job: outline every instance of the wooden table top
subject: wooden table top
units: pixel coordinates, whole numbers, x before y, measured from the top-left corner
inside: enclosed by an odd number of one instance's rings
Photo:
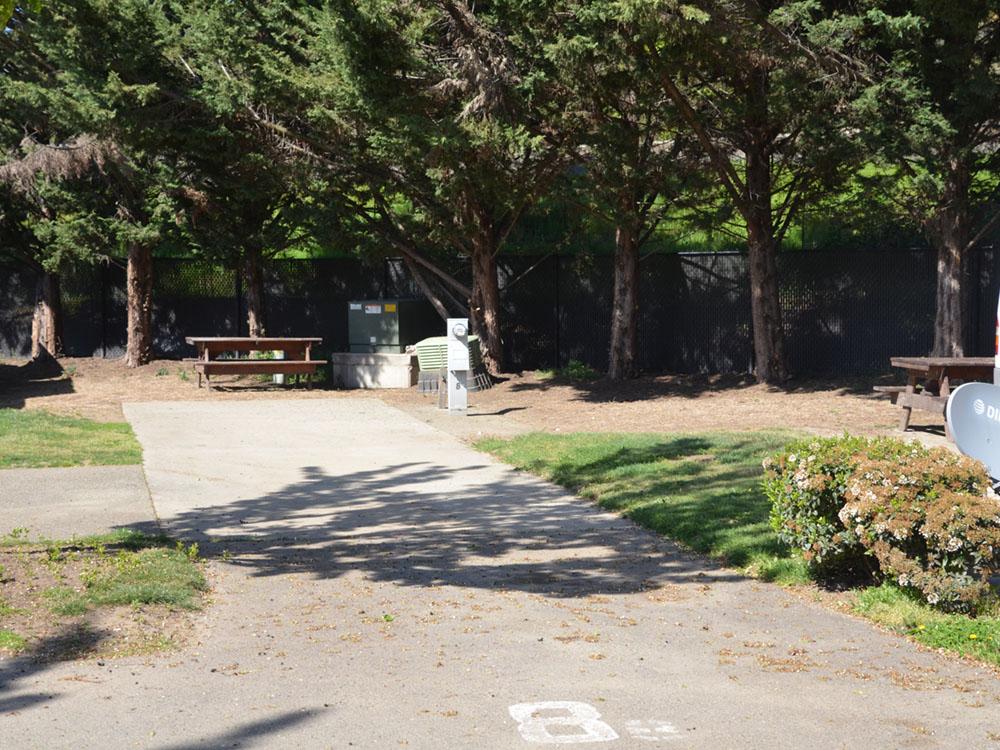
[[[890,361],[892,366],[903,369],[926,371],[937,368],[952,369],[981,369],[994,367],[994,357],[891,357]]]
[[[239,345],[243,345],[260,344],[266,347],[272,347],[279,343],[321,343],[323,338],[317,337],[185,337],[186,343],[194,345],[201,343],[219,343]]]

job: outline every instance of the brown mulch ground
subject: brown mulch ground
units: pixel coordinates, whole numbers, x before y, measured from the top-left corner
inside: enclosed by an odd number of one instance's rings
[[[872,381],[831,382],[803,381],[780,388],[759,385],[748,379],[732,376],[697,376],[671,375],[641,378],[627,383],[546,381],[529,374],[512,378],[495,388],[472,397],[479,408],[491,410],[511,409],[508,416],[543,431],[594,431],[661,432],[716,430],[752,430],[770,428],[795,428],[824,433],[857,432],[880,432],[897,426],[899,409],[872,394]],[[914,419],[917,424],[944,425],[928,413],[926,420]]]
[[[44,409],[55,413],[80,416],[101,421],[120,421],[124,419],[121,407],[122,402],[183,400],[258,399],[287,398],[328,398],[347,393],[302,386],[278,386],[260,381],[259,376],[213,378],[216,388],[197,387],[197,377],[190,364],[174,360],[158,360],[137,369],[126,369],[121,360],[90,358],[63,358],[55,362],[33,364],[22,361],[0,360],[0,407]]]
[[[471,395],[470,403],[476,411],[511,421],[524,428],[547,431],[598,431],[661,432],[782,428],[802,429],[821,434],[893,432],[900,412],[884,398],[875,397],[871,389],[876,380],[795,381],[781,388],[759,385],[744,377],[670,375],[642,378],[628,382],[543,380],[529,372],[507,376],[492,389]],[[216,389],[198,388],[190,365],[169,359],[128,371],[119,360],[65,358],[47,366],[14,361],[0,362],[0,407],[35,408],[107,421],[122,420],[122,401],[318,398],[343,397],[358,392],[288,386],[274,386],[255,377],[220,379]],[[427,408],[435,398],[410,391],[372,391],[365,393],[402,408]],[[940,435],[943,423],[939,416],[914,411],[915,435]]]

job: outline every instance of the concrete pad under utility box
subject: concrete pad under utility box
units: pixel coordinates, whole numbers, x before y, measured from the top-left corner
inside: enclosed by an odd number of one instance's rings
[[[416,354],[402,353],[335,353],[330,356],[333,384],[338,387],[349,388],[409,388],[417,383],[419,368]]]

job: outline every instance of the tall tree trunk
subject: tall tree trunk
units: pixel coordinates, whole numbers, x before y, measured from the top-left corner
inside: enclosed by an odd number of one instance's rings
[[[152,349],[152,327],[151,323],[153,270],[152,268],[152,248],[134,243],[129,246],[128,252],[126,285],[127,303],[127,341],[125,363],[126,367],[133,368],[141,366],[150,361]]]
[[[773,185],[769,148],[774,136],[769,114],[769,75],[766,69],[760,68],[750,71],[746,91],[747,103],[749,142],[745,148],[746,190],[744,213],[748,234],[748,255],[756,381],[763,383],[781,383],[788,379],[776,263],[777,244],[772,207]]]
[[[59,278],[56,274],[41,271],[36,286],[36,298],[32,322],[31,356],[33,360],[62,356],[62,320],[61,297]]]
[[[264,290],[262,260],[262,254],[259,248],[249,246],[244,253],[244,271],[247,312],[248,335],[252,337],[262,337],[266,335],[266,329],[264,313]]]
[[[501,308],[494,243],[484,238],[480,238],[472,245],[472,294],[469,301],[469,309],[473,329],[479,337],[485,366],[492,374],[502,373],[504,362],[500,324],[501,320]]]
[[[762,383],[780,383],[787,380],[787,370],[776,264],[777,245],[774,232],[771,202],[772,191],[770,161],[764,149],[749,149],[746,154],[746,174],[750,208],[745,218],[748,232],[748,259],[755,362],[755,378]]]
[[[936,310],[932,356],[964,356],[968,345],[969,294],[966,279],[967,262],[966,251],[970,236],[970,215],[968,210],[969,172],[961,161],[954,159],[950,162],[942,205],[927,227],[931,242],[937,253]]]
[[[635,376],[637,372],[637,358],[639,299],[639,252],[636,228],[623,217],[616,228],[613,289],[613,303],[611,319],[611,335],[608,376],[613,380],[621,380]]]

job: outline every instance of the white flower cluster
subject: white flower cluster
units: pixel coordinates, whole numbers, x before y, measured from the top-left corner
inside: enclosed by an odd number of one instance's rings
[[[808,488],[809,484],[809,476],[804,466],[796,471],[793,477],[794,480],[799,489],[804,490]]]
[[[963,544],[962,540],[961,540],[956,537],[950,537],[946,545],[946,549],[950,552],[954,552],[962,548]]]

